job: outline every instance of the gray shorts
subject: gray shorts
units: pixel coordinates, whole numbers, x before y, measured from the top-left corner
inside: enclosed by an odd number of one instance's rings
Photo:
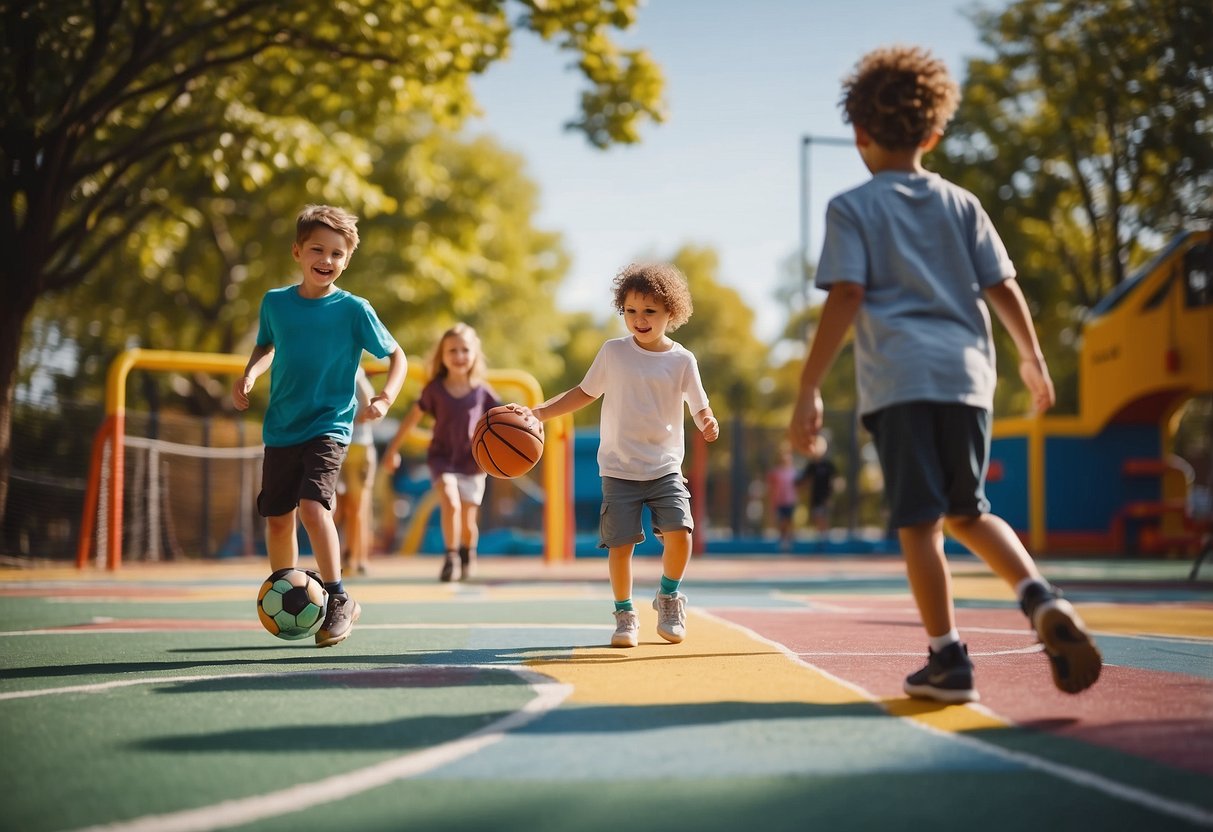
[[[990,448],[991,413],[983,409],[967,405],[920,401],[894,405],[864,416],[862,421],[866,429],[873,435],[885,482],[885,495],[890,511],[890,527],[897,528],[930,523],[946,516],[977,516],[991,510],[984,491]]]
[[[642,542],[645,538],[642,522],[642,506],[649,505],[654,533],[660,537],[664,531],[683,529],[691,531],[694,527],[690,503],[690,495],[681,473],[675,472],[655,480],[635,481],[606,477],[602,478],[603,500],[600,513],[600,537],[599,548],[610,548]]]

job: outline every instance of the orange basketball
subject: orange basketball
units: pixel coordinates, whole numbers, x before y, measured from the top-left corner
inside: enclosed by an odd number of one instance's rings
[[[477,424],[472,441],[473,455],[479,465],[487,474],[499,478],[508,479],[522,476],[532,469],[541,457],[543,450],[543,438],[538,429],[531,430],[526,417],[504,405],[489,409]]]

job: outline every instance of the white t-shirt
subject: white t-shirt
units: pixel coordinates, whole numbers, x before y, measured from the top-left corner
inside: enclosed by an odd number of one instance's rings
[[[638,481],[650,481],[681,470],[684,455],[683,402],[687,403],[693,415],[709,405],[694,355],[677,343],[663,353],[641,349],[630,334],[603,344],[580,386],[586,394],[595,398],[602,396],[598,460],[601,476]]]

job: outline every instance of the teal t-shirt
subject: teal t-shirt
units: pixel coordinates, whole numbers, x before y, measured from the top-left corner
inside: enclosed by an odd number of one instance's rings
[[[355,376],[364,350],[381,359],[396,349],[396,343],[367,301],[340,289],[320,299],[302,298],[296,285],[267,291],[261,305],[257,345],[275,348],[270,374],[270,400],[263,426],[263,442],[270,447],[286,447],[329,435],[342,444],[349,444],[357,405]]]

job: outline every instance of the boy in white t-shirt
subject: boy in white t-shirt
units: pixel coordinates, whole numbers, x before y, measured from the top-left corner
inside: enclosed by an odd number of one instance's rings
[[[604,343],[581,384],[532,409],[540,423],[580,409],[602,396],[598,461],[603,490],[599,547],[608,549],[609,572],[615,603],[616,630],[610,644],[615,647],[637,647],[639,622],[632,600],[632,557],[635,545],[643,540],[642,507],[649,505],[655,532],[663,543],[661,584],[652,606],[658,611],[658,634],[670,643],[684,640],[686,596],[678,589],[690,559],[693,524],[689,493],[681,471],[684,456],[683,403],[687,403],[696,425],[710,443],[719,436],[719,425],[711,410],[694,355],[666,335],[690,319],[693,307],[686,279],[674,266],[665,264],[631,264],[613,280],[614,307],[623,318],[630,335]]]

